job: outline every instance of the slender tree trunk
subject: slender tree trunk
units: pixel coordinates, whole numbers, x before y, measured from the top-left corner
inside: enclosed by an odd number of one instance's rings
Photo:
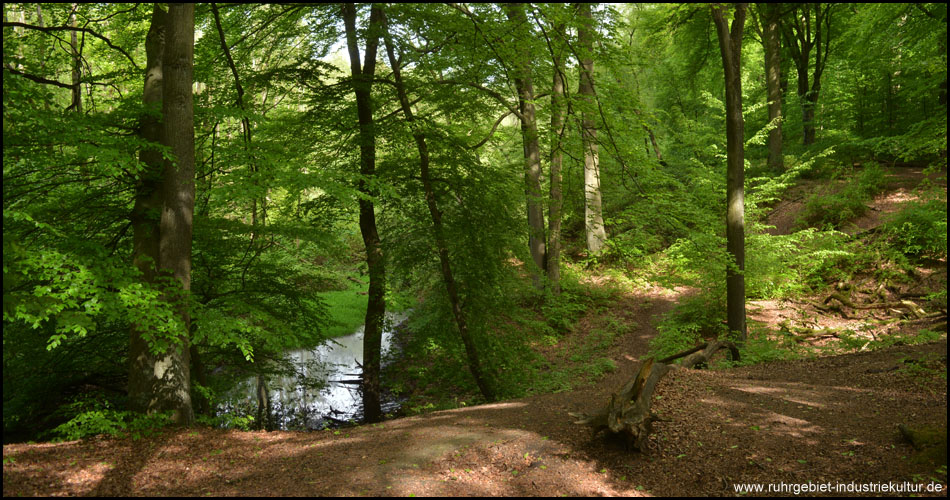
[[[552,292],[556,295],[560,293],[560,259],[561,215],[563,203],[562,185],[562,166],[563,158],[562,145],[565,128],[565,117],[566,113],[565,98],[565,69],[561,51],[561,44],[559,43],[552,53],[553,63],[553,77],[551,101],[551,147],[550,170],[550,193],[548,223],[548,244],[547,273]],[[564,39],[564,27],[561,23],[554,27],[555,34],[559,38],[558,42]]]
[[[654,133],[650,127],[644,122],[642,127],[648,135],[650,145],[652,145],[652,151],[660,165],[665,166],[667,165],[663,158],[657,141]],[[633,110],[638,117],[642,117],[642,113],[638,108]],[[646,154],[650,155],[651,152],[649,146],[646,149]]]
[[[813,122],[814,116],[814,111],[807,97],[808,91],[808,81],[807,58],[804,65],[799,66],[798,71],[798,83],[797,92],[801,108],[803,127],[803,145],[810,145],[814,138]]]
[[[469,369],[482,395],[489,401],[495,400],[496,396],[488,378],[482,371],[476,346],[467,325],[450,262],[447,242],[444,233],[441,213],[438,208],[429,170],[430,158],[424,133],[417,127],[410,103],[401,74],[400,62],[396,57],[388,27],[384,34],[387,52],[393,74],[398,97],[405,118],[413,129],[413,134],[420,157],[420,172],[427,205],[432,222],[440,264],[441,271],[455,321],[466,352]]]
[[[722,57],[725,79],[727,139],[727,213],[726,217],[727,249],[735,265],[727,267],[727,312],[729,331],[740,341],[746,340],[744,265],[744,127],[742,113],[741,88],[741,51],[742,35],[746,13],[746,4],[736,4],[731,29],[724,17],[722,6],[713,6],[712,11],[717,30]]]
[[[529,231],[529,249],[536,268],[532,273],[536,287],[541,288],[540,274],[546,270],[545,233],[541,184],[541,173],[540,150],[534,101],[534,92],[531,74],[531,61],[522,53],[517,62],[516,75],[514,79],[519,98],[519,110],[521,114],[521,124],[525,162],[524,179]],[[505,11],[516,32],[524,32],[528,26],[523,4],[505,4]]]
[[[159,259],[160,217],[162,206],[162,190],[163,160],[161,152],[154,148],[145,147],[140,154],[140,161],[145,165],[136,183],[135,201],[130,218],[133,231],[133,262],[142,274],[145,283],[154,283]],[[163,78],[162,64],[164,45],[166,17],[165,12],[158,3],[154,4],[150,28],[146,40],[146,55],[147,59],[143,97],[148,113],[141,118],[141,137],[152,144],[162,144],[162,126],[160,117],[155,115],[161,113]],[[155,382],[154,369],[158,357],[151,353],[139,326],[132,325],[129,359],[129,407],[132,411],[144,413],[154,411],[153,386]]]
[[[376,422],[382,419],[380,404],[380,373],[382,328],[385,315],[385,301],[384,297],[386,276],[381,241],[377,230],[373,198],[379,193],[366,181],[375,177],[375,135],[371,89],[375,72],[376,56],[383,12],[381,6],[374,4],[371,11],[369,31],[367,36],[365,58],[361,69],[356,29],[356,7],[352,4],[343,4],[342,9],[346,33],[354,91],[356,97],[360,141],[360,178],[358,190],[367,196],[359,199],[359,224],[365,247],[370,282],[364,328],[363,355],[363,394],[364,416],[367,422]]]
[[[179,291],[168,290],[165,297],[178,309],[183,325],[180,344],[171,346],[156,366],[156,374],[160,378],[158,394],[165,402],[163,406],[174,411],[174,420],[180,424],[191,425],[194,420],[190,391],[189,346],[190,317],[184,296],[178,297],[179,292],[190,292],[192,235],[195,194],[195,160],[193,95],[194,4],[169,4],[163,60],[163,143],[170,148],[173,158],[164,160],[163,205],[160,222],[159,273],[173,278],[180,286]]]
[[[578,30],[578,36],[581,52],[579,94],[585,106],[582,112],[582,138],[585,160],[584,176],[585,182],[585,223],[587,247],[590,255],[598,255],[602,251],[606,241],[606,234],[603,220],[599,170],[599,159],[597,137],[597,131],[591,110],[594,105],[593,54],[593,20],[589,4],[578,4],[578,15],[582,18]]]
[[[776,4],[764,4],[762,18],[762,37],[765,56],[765,69],[768,105],[769,124],[774,124],[774,128],[769,131],[768,144],[769,155],[768,160],[769,167],[775,171],[784,170],[782,151],[782,95],[780,82],[781,66],[780,25],[780,6]]]
[[[77,35],[77,31],[73,30],[70,33],[70,44],[73,61],[71,76],[72,80],[72,88],[71,92],[72,98],[70,108],[79,113],[82,113],[81,76],[81,57]],[[71,27],[76,28],[77,22],[75,12],[78,6],[74,3],[70,14],[69,21]]]

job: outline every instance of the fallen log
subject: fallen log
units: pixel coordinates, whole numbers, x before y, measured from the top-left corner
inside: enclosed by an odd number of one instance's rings
[[[727,341],[716,341],[704,343],[685,351],[660,360],[660,363],[667,363],[686,356],[680,363],[680,368],[691,368],[706,365],[715,353],[724,347],[729,348],[732,361],[740,361],[740,355],[738,350],[734,343]]]
[[[606,429],[611,435],[622,437],[628,450],[632,447],[642,452],[646,441],[652,430],[653,422],[663,420],[650,411],[652,397],[656,384],[669,370],[669,366],[650,358],[642,364],[636,376],[612,395],[604,408],[591,415],[580,413],[568,413],[576,419],[575,424],[591,426],[594,436]]]

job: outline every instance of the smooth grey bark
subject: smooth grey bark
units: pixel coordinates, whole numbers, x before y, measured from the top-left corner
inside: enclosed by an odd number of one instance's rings
[[[556,295],[560,293],[561,216],[563,203],[562,182],[562,171],[563,159],[562,142],[565,131],[566,105],[566,82],[562,48],[559,43],[557,48],[552,48],[553,76],[551,103],[551,143],[548,230],[547,261],[547,274],[552,292]],[[564,39],[564,24],[559,24],[554,27],[555,35]]]
[[[412,129],[420,159],[420,173],[428,209],[431,217],[443,281],[447,292],[455,321],[466,352],[469,369],[482,395],[489,401],[494,401],[496,396],[488,377],[483,373],[477,349],[467,324],[452,269],[440,211],[439,211],[430,175],[430,157],[424,132],[417,125],[402,77],[400,63],[396,56],[388,26],[384,32],[384,38],[400,105],[406,120]]]
[[[179,344],[171,346],[155,365],[154,373],[158,380],[153,396],[159,399],[162,410],[172,409],[175,423],[190,425],[194,422],[190,391],[189,345],[190,315],[184,297],[174,296],[190,290],[192,237],[195,196],[195,154],[193,96],[194,4],[169,4],[163,60],[162,105],[162,142],[170,148],[173,158],[164,160],[162,194],[163,201],[160,223],[159,274],[173,278],[176,284],[164,295],[179,312],[183,325]]]
[[[376,422],[382,419],[380,404],[380,373],[382,328],[385,315],[385,267],[381,242],[377,229],[373,200],[378,194],[366,180],[375,177],[375,126],[372,113],[373,108],[371,90],[375,72],[376,57],[383,13],[381,5],[376,4],[372,6],[363,64],[361,68],[356,29],[356,7],[352,4],[343,4],[342,9],[351,69],[352,82],[356,99],[359,128],[360,160],[360,178],[358,190],[366,196],[359,199],[359,224],[365,248],[370,282],[364,328],[363,353],[363,395],[364,417],[367,422]]]
[[[535,287],[542,287],[540,274],[546,270],[545,230],[541,184],[541,158],[535,106],[534,102],[535,96],[531,74],[531,61],[523,50],[517,56],[514,82],[518,95],[523,143],[525,192],[529,231],[529,251],[536,267],[532,272]],[[528,29],[528,24],[524,4],[505,4],[504,9],[514,32],[523,32]]]
[[[157,149],[145,147],[138,156],[144,167],[137,180],[134,204],[130,217],[133,233],[133,264],[141,271],[145,283],[154,283],[157,271],[162,197],[163,157]],[[164,46],[166,15],[158,3],[154,4],[150,27],[146,39],[146,55],[147,59],[143,95],[145,106],[149,111],[141,118],[141,137],[151,143],[158,144],[162,143],[162,126],[159,114],[161,110],[163,77],[162,62]],[[130,344],[128,389],[130,410],[142,413],[155,412],[156,402],[152,398],[154,379],[154,366],[158,359],[150,351],[140,326],[132,325]]]
[[[744,264],[745,259],[744,248],[744,126],[742,114],[741,77],[741,46],[747,4],[741,3],[735,5],[733,22],[730,27],[724,16],[724,7],[720,5],[711,7],[717,31],[724,69],[727,141],[727,209],[726,218],[727,250],[734,264],[727,267],[727,318],[729,330],[740,342],[746,339]]]
[[[597,131],[592,110],[594,106],[593,53],[593,20],[589,4],[578,4],[578,14],[581,19],[578,28],[578,36],[581,53],[579,85],[578,94],[585,105],[582,111],[581,129],[585,160],[584,175],[585,207],[585,229],[588,252],[592,256],[601,253],[606,242],[606,234],[603,220],[600,181]]]

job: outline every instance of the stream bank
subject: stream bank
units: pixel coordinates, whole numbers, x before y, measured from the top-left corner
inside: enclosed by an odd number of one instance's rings
[[[270,430],[319,430],[358,423],[363,419],[361,388],[361,375],[363,355],[363,325],[355,333],[331,339],[312,349],[289,350],[284,357],[288,370],[280,374],[246,377],[227,392],[216,409],[216,415],[228,414],[238,417],[264,418],[264,427]],[[389,313],[386,316],[382,337],[382,357],[384,365],[399,355],[402,343],[396,338],[406,327],[407,313]],[[392,414],[399,410],[405,400],[383,390],[381,405],[384,414]]]

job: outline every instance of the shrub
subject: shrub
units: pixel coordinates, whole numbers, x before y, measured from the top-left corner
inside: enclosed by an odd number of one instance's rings
[[[845,185],[839,192],[831,194],[817,193],[809,198],[796,224],[799,227],[823,227],[840,228],[843,223],[849,220],[862,215],[867,211],[866,201],[870,199],[884,187],[884,171],[879,165],[872,163],[864,167],[856,177]]]
[[[947,209],[946,202],[938,199],[934,199],[924,202],[913,202],[909,204],[884,224],[882,230],[896,248],[904,254],[912,256],[922,256],[945,257],[947,253]]]
[[[650,341],[650,356],[661,359],[686,350],[693,347],[707,338],[715,338],[726,332],[726,327],[720,323],[725,316],[725,304],[709,294],[705,294],[683,300],[670,312],[664,315],[657,326],[658,335]]]
[[[57,439],[66,440],[76,440],[99,435],[118,436],[127,432],[134,439],[150,435],[157,430],[171,423],[172,419],[171,412],[166,412],[148,415],[139,414],[127,411],[119,411],[107,408],[81,412],[65,423],[58,426],[51,431]]]

